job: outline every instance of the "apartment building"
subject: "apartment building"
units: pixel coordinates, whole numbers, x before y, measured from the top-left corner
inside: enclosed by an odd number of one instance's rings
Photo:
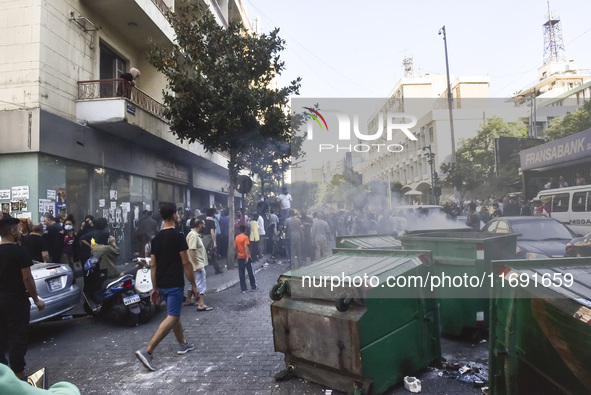
[[[179,143],[169,131],[169,126],[163,117],[162,92],[166,85],[165,78],[150,65],[146,55],[150,44],[171,45],[174,39],[173,30],[165,18],[165,11],[175,10],[175,0],[54,0],[50,1],[0,0],[0,68],[0,201],[3,209],[18,217],[28,217],[37,223],[44,212],[66,211],[80,221],[88,214],[107,218],[125,257],[134,249],[132,233],[144,210],[157,211],[162,204],[171,203],[180,208],[203,208],[217,202],[227,205],[228,177],[226,156],[206,152],[200,144]],[[206,3],[222,26],[236,20],[250,26],[241,0],[207,0]],[[121,93],[122,75],[132,67],[139,69],[141,74],[133,88],[125,94]]]
[[[410,140],[401,130],[394,134],[391,143],[401,144],[400,152],[394,152],[371,150],[362,164],[363,184],[373,181],[400,182],[403,186],[402,193],[415,190],[422,193],[422,202],[429,202],[431,195],[431,165],[427,154],[434,153],[433,172],[439,172],[442,163],[451,162],[452,146],[450,119],[445,76],[426,75],[418,78],[405,78],[400,81],[382,107],[376,114],[388,112],[411,114],[417,118],[417,124],[410,130],[417,140]],[[489,97],[489,81],[487,76],[479,77],[458,77],[451,82],[455,150],[457,150],[462,140],[476,136],[479,129],[494,117],[499,117],[507,122],[522,122],[528,126],[534,114],[540,130],[546,129],[554,117],[562,116],[577,107],[560,107],[544,106],[534,113],[528,105],[514,106],[505,99]],[[376,130],[377,115],[369,120],[368,130]],[[452,194],[451,190],[444,190],[444,194]],[[387,143],[383,139],[378,143]]]

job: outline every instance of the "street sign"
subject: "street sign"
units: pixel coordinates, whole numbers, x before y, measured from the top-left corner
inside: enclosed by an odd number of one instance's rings
[[[249,193],[252,188],[253,184],[251,178],[245,175],[239,175],[237,178],[236,190],[240,193],[243,194]]]

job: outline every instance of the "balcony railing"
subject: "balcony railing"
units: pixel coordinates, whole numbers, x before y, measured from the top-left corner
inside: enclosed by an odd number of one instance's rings
[[[160,103],[139,89],[130,85],[125,79],[105,79],[101,80],[78,81],[78,100],[87,100],[111,98],[124,98],[128,100],[150,113],[166,122],[164,115],[165,107]]]
[[[171,9],[161,0],[152,0],[152,1],[161,12],[165,15]]]

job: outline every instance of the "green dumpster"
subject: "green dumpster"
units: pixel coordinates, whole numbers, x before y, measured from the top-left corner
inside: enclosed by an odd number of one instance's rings
[[[540,260],[521,260],[494,262],[498,280],[493,289],[494,299],[491,299],[491,319],[489,365],[490,394],[499,395],[530,394],[591,394],[591,258],[565,258]],[[502,265],[502,270],[496,267]]]
[[[368,249],[394,249],[398,250],[402,249],[402,243],[390,234],[377,234],[375,235],[340,236],[336,237],[336,247],[339,248]]]
[[[435,361],[440,363],[441,353],[439,330],[438,305],[428,289],[410,285],[404,289],[386,286],[389,278],[422,280],[432,263],[429,251],[397,251],[336,249],[334,255],[282,275],[269,293],[273,301],[271,308],[275,350],[285,354],[286,370],[278,375],[291,374],[345,392],[374,393],[379,394]],[[351,283],[339,284],[316,281],[331,278],[352,278]],[[368,278],[362,285],[357,279]]]
[[[489,319],[489,302],[491,264],[491,260],[511,259],[515,258],[517,234],[502,234],[472,231],[448,231],[406,235],[400,237],[404,249],[417,250],[431,250],[435,266],[434,274],[436,279],[476,278],[480,280],[479,286],[462,282],[463,287],[457,287],[453,284],[445,282],[446,287],[438,287],[435,292],[440,300],[441,327],[442,333],[457,336],[463,334],[465,330],[484,329],[488,327]]]

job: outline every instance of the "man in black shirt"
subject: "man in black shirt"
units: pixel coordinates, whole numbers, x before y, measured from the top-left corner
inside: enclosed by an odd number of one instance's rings
[[[52,215],[46,212],[43,217],[44,224],[46,225],[46,232],[44,235],[44,237],[47,242],[49,249],[50,262],[60,262],[63,247],[64,239],[64,235],[60,226]]]
[[[40,223],[36,223],[32,226],[30,234],[22,239],[21,245],[26,248],[30,255],[33,260],[39,262],[50,262],[47,241],[42,237],[43,231],[43,227]]]
[[[39,310],[43,310],[45,303],[39,299],[31,270],[32,261],[26,249],[21,246],[15,244],[21,237],[20,220],[5,215],[0,221],[0,236],[2,240],[0,244],[0,346],[7,346],[10,362],[10,366],[18,378],[24,378],[25,358],[30,316],[30,303],[27,294],[31,297]]]
[[[183,300],[184,283],[183,272],[189,281],[196,298],[199,296],[193,272],[193,268],[188,256],[188,247],[184,235],[175,229],[179,222],[179,218],[174,206],[164,206],[159,210],[164,222],[164,228],[152,239],[151,252],[151,275],[153,290],[151,300],[154,305],[159,304],[161,296],[166,300],[167,308],[167,316],[161,324],[147,346],[135,352],[138,359],[150,370],[154,371],[156,368],[152,362],[152,353],[157,346],[168,334],[172,329],[179,344],[178,354],[183,354],[195,348],[193,344],[187,342],[184,336],[180,316]]]

